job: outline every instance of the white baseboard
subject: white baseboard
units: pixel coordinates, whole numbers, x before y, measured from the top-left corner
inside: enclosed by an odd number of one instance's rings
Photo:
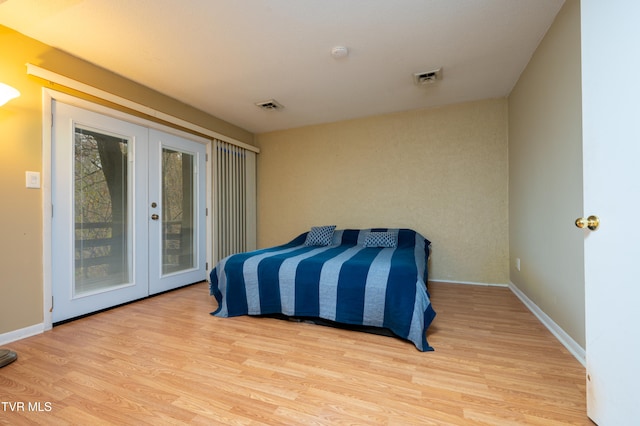
[[[481,286],[492,286],[503,287],[507,287],[510,285],[503,283],[483,283],[479,282],[457,281],[449,280],[435,279],[431,279],[427,280],[430,282],[434,282],[452,284],[476,285]]]
[[[40,323],[35,325],[16,330],[6,333],[0,335],[0,345],[2,345],[35,335],[39,334],[44,332],[44,324]]]
[[[508,286],[511,290],[525,305],[542,323],[569,351],[586,369],[586,351],[574,340],[556,323],[545,313],[514,284],[511,281]]]

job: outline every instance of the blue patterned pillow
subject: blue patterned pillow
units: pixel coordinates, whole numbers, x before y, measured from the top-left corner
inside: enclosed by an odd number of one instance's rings
[[[331,244],[334,231],[336,227],[335,225],[326,226],[312,227],[307,236],[304,245],[307,246],[327,246]]]
[[[364,243],[363,242],[364,247],[381,247],[386,248],[390,247],[393,248],[397,247],[397,234],[393,232],[378,232],[370,231],[366,236]]]

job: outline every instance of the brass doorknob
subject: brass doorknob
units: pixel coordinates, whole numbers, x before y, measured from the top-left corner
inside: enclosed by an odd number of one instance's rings
[[[159,215],[157,214],[152,214],[151,217],[151,219],[156,220],[160,219],[159,218]]]
[[[575,224],[577,227],[582,229],[586,227],[587,228],[591,230],[595,230],[598,228],[599,224],[599,218],[596,216],[592,215],[587,218],[584,218],[584,217],[576,219]]]

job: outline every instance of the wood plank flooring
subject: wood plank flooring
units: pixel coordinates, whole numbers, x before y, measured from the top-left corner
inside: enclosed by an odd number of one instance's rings
[[[0,370],[0,424],[85,425],[162,425],[167,424],[244,425],[590,425],[585,406],[585,369],[546,329],[507,288],[431,283],[430,290],[437,316],[427,336],[435,351],[421,353],[409,342],[390,337],[267,318],[219,318],[208,315],[217,304],[208,294],[207,283],[201,283],[55,327],[52,331],[4,346],[18,352],[18,360]]]

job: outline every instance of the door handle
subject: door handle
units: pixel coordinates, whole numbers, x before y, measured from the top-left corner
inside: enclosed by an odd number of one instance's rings
[[[599,219],[596,215],[592,215],[587,218],[584,218],[584,217],[576,219],[575,224],[577,227],[582,229],[586,227],[587,228],[593,231],[597,229],[599,226]]]
[[[157,214],[152,214],[151,217],[152,220],[157,220],[159,219],[159,215]]]

